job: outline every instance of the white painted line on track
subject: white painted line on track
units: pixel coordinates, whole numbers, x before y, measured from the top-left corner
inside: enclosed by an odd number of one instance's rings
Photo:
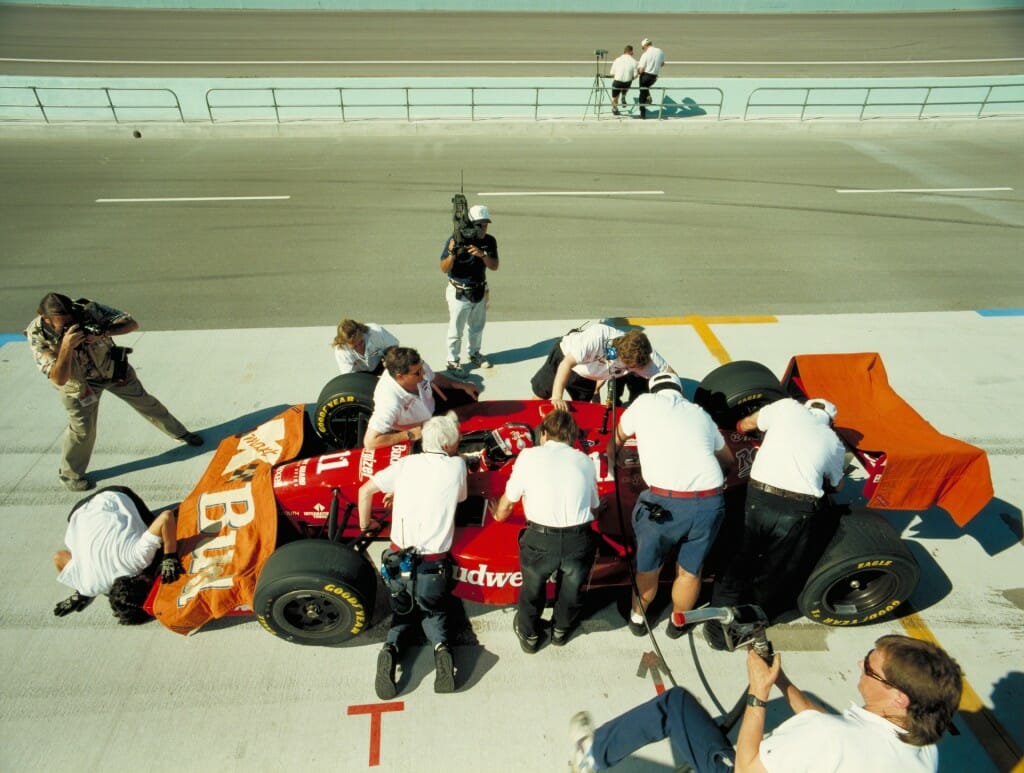
[[[129,60],[20,58],[13,57],[0,57],[0,62],[46,64],[160,65],[221,65],[226,66],[249,65],[336,65],[378,67],[382,65],[397,66],[406,65],[564,65],[593,64],[593,60],[371,60]],[[1001,58],[868,60],[746,61],[719,61],[715,60],[669,61],[668,65],[697,66],[823,66],[955,64],[1022,62],[1024,57],[1005,57]]]
[[[896,188],[892,189],[836,189],[835,193],[844,194],[863,194],[902,193],[943,193],[966,192],[989,192],[1010,191],[1015,190],[1011,187],[980,187],[976,188],[908,188],[900,189]]]
[[[539,191],[517,192],[480,192],[476,196],[513,197],[546,196],[601,196],[624,195],[664,195],[665,191],[655,190],[648,191]]]
[[[226,196],[204,197],[164,197],[142,198],[97,198],[94,203],[155,203],[178,202],[205,202],[238,201],[289,200],[291,195],[276,195],[274,196]]]

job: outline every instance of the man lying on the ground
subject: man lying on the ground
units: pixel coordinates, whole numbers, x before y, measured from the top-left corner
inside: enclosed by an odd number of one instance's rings
[[[85,609],[98,594],[110,594],[111,607],[122,623],[140,622],[149,617],[119,612],[118,603],[128,603],[133,609],[142,605],[128,601],[143,592],[143,600],[154,578],[148,573],[160,548],[163,554],[157,571],[165,582],[176,580],[183,570],[177,555],[176,523],[175,512],[167,510],[154,517],[139,496],[125,487],[107,487],[78,502],[70,511],[65,539],[66,549],[56,551],[53,560],[60,582],[73,588],[75,593],[55,606],[54,615],[61,617]],[[145,582],[132,582],[141,575]]]

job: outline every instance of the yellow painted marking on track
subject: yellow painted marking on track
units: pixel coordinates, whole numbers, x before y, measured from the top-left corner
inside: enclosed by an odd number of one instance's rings
[[[962,697],[959,708],[960,716],[990,758],[999,770],[1011,773],[1024,773],[1024,759],[1020,748],[992,711],[983,701],[964,676]],[[723,365],[732,361],[729,354],[711,329],[712,324],[749,324],[778,322],[774,316],[748,317],[704,317],[693,315],[679,318],[625,318],[627,323],[635,325],[691,325],[714,357]],[[898,619],[909,636],[940,646],[938,640],[918,613],[914,612]]]

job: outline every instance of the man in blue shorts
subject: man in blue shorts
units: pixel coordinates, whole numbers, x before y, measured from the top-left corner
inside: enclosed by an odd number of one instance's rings
[[[677,565],[672,591],[672,615],[667,630],[669,638],[677,638],[688,629],[683,624],[683,614],[693,608],[699,594],[701,569],[724,517],[723,470],[732,465],[733,457],[714,423],[705,410],[685,399],[678,375],[662,372],[649,379],[649,393],[640,395],[621,416],[616,431],[617,445],[635,434],[644,481],[649,486],[639,497],[633,512],[633,524],[637,542],[636,577],[639,598],[634,597],[629,622],[630,630],[639,637],[646,632],[646,611],[655,597],[661,567],[670,556],[675,556]]]

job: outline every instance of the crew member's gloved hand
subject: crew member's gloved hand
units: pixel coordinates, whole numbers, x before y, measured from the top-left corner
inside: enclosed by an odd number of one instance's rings
[[[85,609],[94,599],[94,597],[85,596],[76,592],[67,598],[60,602],[54,607],[53,614],[58,617],[63,617],[73,612],[79,612]]]
[[[169,554],[164,557],[160,565],[160,575],[163,582],[168,583],[174,582],[185,571],[176,554]]]

